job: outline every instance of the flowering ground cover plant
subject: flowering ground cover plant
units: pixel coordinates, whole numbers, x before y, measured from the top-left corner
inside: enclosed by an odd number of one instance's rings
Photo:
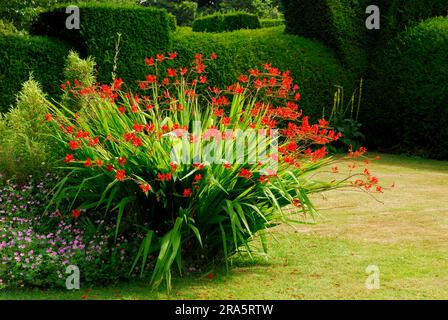
[[[117,281],[125,276],[131,265],[130,260],[135,251],[135,244],[132,239],[138,239],[138,235],[127,236],[121,235],[115,242],[112,236],[114,230],[102,220],[95,220],[93,228],[88,228],[79,221],[74,221],[68,216],[63,217],[60,211],[52,212],[46,216],[42,215],[51,187],[57,178],[47,175],[43,181],[24,184],[20,185],[7,181],[0,189],[0,287],[10,288],[14,287],[35,286],[47,288],[52,287],[64,288],[66,283],[66,268],[70,265],[75,265],[84,271],[81,275],[84,284],[105,284]]]
[[[167,53],[145,59],[148,75],[136,85],[135,91],[120,79],[115,79],[111,85],[101,84],[86,86],[78,81],[64,83],[61,87],[66,93],[83,100],[84,107],[76,113],[65,106],[50,103],[46,120],[54,127],[53,134],[58,147],[66,150],[66,157],[60,160],[62,168],[69,171],[54,189],[55,196],[46,208],[51,211],[59,210],[73,219],[89,226],[97,220],[116,221],[115,236],[132,232],[145,234],[128,273],[138,268],[142,276],[149,269],[152,283],[156,288],[165,280],[169,289],[174,265],[180,274],[188,265],[200,263],[227,262],[236,251],[254,254],[250,241],[258,234],[265,252],[264,230],[279,223],[296,221],[293,215],[299,213],[312,217],[317,213],[309,198],[309,194],[338,188],[353,187],[368,191],[382,192],[382,188],[368,170],[357,172],[354,164],[346,175],[339,173],[335,158],[328,155],[326,146],[340,138],[341,134],[334,131],[324,118],[313,124],[300,108],[300,90],[288,71],[282,71],[268,64],[240,76],[237,82],[225,88],[217,88],[207,82],[206,61],[218,57],[213,53],[209,58],[196,53],[191,67],[176,66],[176,53]],[[364,156],[365,148],[349,151],[348,158]],[[330,178],[325,175],[318,179],[319,173],[331,172]],[[295,211],[283,210],[290,205],[297,207]]]

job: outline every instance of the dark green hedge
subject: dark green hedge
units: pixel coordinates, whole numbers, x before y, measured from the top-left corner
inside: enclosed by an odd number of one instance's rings
[[[204,16],[199,18],[194,21],[192,27],[194,32],[221,32],[237,30],[242,29],[257,29],[261,27],[259,19],[256,15],[243,12],[233,12],[224,14],[218,13],[211,15]]]
[[[361,75],[367,69],[367,58],[365,49],[367,41],[367,30],[365,26],[365,10],[368,4],[366,0],[317,0],[313,1],[305,0],[282,0],[284,11],[287,33],[295,34],[322,41],[336,50],[341,60],[355,72],[355,74]]]
[[[145,57],[160,52],[165,52],[170,49],[172,21],[166,11],[161,9],[138,6],[91,4],[79,5],[81,13],[80,30],[69,30],[65,28],[65,21],[68,16],[65,12],[65,7],[56,8],[41,14],[31,30],[35,34],[44,34],[56,37],[68,43],[83,55],[90,55],[94,57],[97,63],[99,71],[98,80],[102,82],[110,81],[116,52],[117,33],[121,34],[120,48],[116,74],[126,80],[133,80],[139,78],[144,78],[145,70],[143,63]]]
[[[407,29],[398,35],[376,59],[372,66],[375,71],[374,78],[371,83],[372,93],[369,97],[370,101],[369,110],[365,121],[371,141],[378,147],[396,147],[398,151],[402,151],[437,158],[448,158],[448,18],[434,18]]]
[[[355,83],[347,75],[332,51],[320,43],[315,41],[283,33],[284,27],[275,27],[275,28],[252,30],[242,30],[229,33],[196,33],[187,28],[180,28],[178,32],[174,34],[173,45],[184,65],[189,66],[195,53],[202,53],[206,55],[217,53],[218,59],[210,62],[207,71],[207,75],[211,83],[223,87],[235,82],[242,73],[246,74],[249,68],[262,68],[262,63],[269,63],[283,70],[290,69],[292,74],[300,86],[300,90],[302,97],[301,106],[309,115],[321,116],[323,108],[332,106],[335,89],[334,85],[343,85],[350,92],[349,84]]]
[[[67,46],[62,42],[44,37],[34,37],[19,34],[15,35],[0,35],[0,112],[6,112],[15,101],[15,96],[20,90],[22,83],[28,80],[31,71],[36,79],[41,83],[45,91],[55,96],[60,92],[59,85],[63,80],[63,76],[64,60],[69,50]]]

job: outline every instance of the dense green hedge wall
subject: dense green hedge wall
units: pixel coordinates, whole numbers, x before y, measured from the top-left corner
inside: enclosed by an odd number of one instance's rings
[[[218,13],[211,15],[203,16],[195,20],[192,25],[193,31],[198,32],[221,32],[237,30],[242,29],[256,29],[261,27],[259,19],[256,15],[243,12],[234,12],[230,13]]]
[[[278,26],[281,26],[285,24],[285,21],[282,19],[260,19],[260,24],[262,28]]]
[[[365,116],[365,124],[371,140],[379,147],[391,147],[398,146],[398,150],[411,153],[438,158],[448,158],[448,18],[434,18],[423,22],[400,33],[375,60],[372,66],[375,72],[371,85],[372,93],[369,97],[370,103],[368,112]]]
[[[53,95],[60,93],[59,85],[63,80],[63,76],[64,60],[69,50],[67,46],[62,42],[44,37],[33,37],[21,34],[5,35],[0,35],[0,112],[6,112],[15,101],[15,96],[20,90],[22,83],[28,80],[31,71],[35,79],[39,81],[47,92]]]
[[[355,74],[361,75],[367,68],[367,58],[365,49],[367,41],[367,30],[365,26],[365,11],[367,4],[367,0],[317,0],[313,1],[305,0],[282,0],[284,7],[284,11],[287,33],[295,34],[322,41],[333,48],[337,51],[341,60],[355,72]]]
[[[217,53],[218,59],[210,62],[207,72],[208,77],[212,83],[222,87],[235,82],[241,74],[246,74],[249,68],[262,68],[262,64],[269,62],[274,66],[284,70],[289,69],[300,86],[300,90],[302,97],[301,106],[309,115],[321,116],[323,108],[332,106],[335,89],[334,85],[344,85],[350,93],[349,84],[355,83],[348,76],[332,51],[320,43],[315,41],[291,35],[284,34],[284,27],[275,27],[275,28],[252,30],[242,30],[229,33],[196,33],[187,28],[179,28],[178,32],[174,34],[173,45],[185,65],[190,65],[195,53],[201,52],[205,55]]]
[[[65,21],[68,16],[65,12],[65,7],[56,8],[41,14],[31,30],[35,34],[44,34],[54,36],[67,42],[83,55],[90,55],[94,57],[97,63],[99,72],[98,80],[102,82],[110,81],[116,52],[117,33],[121,34],[120,48],[116,73],[127,81],[145,77],[145,69],[142,65],[146,56],[161,52],[165,52],[170,49],[172,26],[172,21],[166,11],[161,9],[138,6],[91,4],[79,5],[81,13],[80,30],[70,30],[65,28]]]

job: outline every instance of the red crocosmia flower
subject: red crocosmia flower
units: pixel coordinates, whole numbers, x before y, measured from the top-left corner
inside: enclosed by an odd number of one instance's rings
[[[179,71],[180,69],[180,74],[183,75],[185,75],[187,72],[187,68],[184,68],[180,67]]]
[[[145,127],[145,131],[147,131],[149,133],[153,131],[154,129],[154,124],[148,125],[150,124],[146,124]]]
[[[143,183],[139,185],[141,186],[140,187],[142,191],[142,192],[146,193],[150,191],[151,190],[151,186],[148,184]]]
[[[250,180],[253,174],[249,169],[243,168],[240,172],[238,176],[243,177],[249,180],[249,178]]]
[[[72,154],[67,154],[65,157],[65,158],[64,162],[67,163],[69,163],[73,161],[74,159],[74,155]]]
[[[197,60],[202,60],[202,54],[198,53],[196,54],[195,54],[194,58]]]
[[[117,160],[119,165],[123,166],[124,165],[127,163],[127,159],[123,156],[123,157],[118,156]]]
[[[146,84],[144,82],[140,82],[139,85],[139,86],[141,90],[145,90],[146,88]]]
[[[294,97],[294,100],[299,101],[301,97],[300,93],[296,93]]]
[[[156,57],[157,60],[161,61],[165,58],[164,54],[157,54]]]
[[[377,186],[376,189],[377,192],[382,193],[383,193],[383,191],[381,186]]]
[[[137,147],[139,147],[143,145],[143,142],[141,138],[139,137],[133,137],[132,140],[132,144]]]
[[[137,132],[142,132],[144,128],[143,124],[139,124],[135,123],[133,126],[133,129]]]
[[[173,162],[171,162],[170,165],[172,171],[175,171],[176,170],[178,166],[177,163]]]
[[[332,168],[332,172],[335,173],[339,173],[339,170],[337,166],[333,167]]]
[[[123,168],[123,170],[117,170],[115,176],[115,178],[119,181],[124,181],[124,180],[126,176],[126,172]]]
[[[126,108],[123,106],[121,106],[118,108],[120,112],[121,113],[123,114],[126,113]]]
[[[80,216],[81,212],[81,211],[80,209],[74,210],[76,209],[72,209],[72,217],[76,219]]]
[[[208,279],[213,279],[213,277],[214,277],[212,273],[210,273],[207,275]]]
[[[103,161],[100,159],[96,159],[95,162],[98,167],[101,167],[103,165]]]
[[[186,188],[185,190],[184,188],[183,195],[185,197],[191,197],[192,193],[191,189],[190,188]]]
[[[66,133],[69,134],[73,134],[73,127],[72,126],[68,126],[64,129],[66,129]]]
[[[94,139],[90,139],[89,141],[89,145],[91,146],[95,146],[98,145],[99,141],[99,137],[95,137]]]
[[[162,82],[163,85],[168,85],[169,83],[169,79],[168,78],[164,78]]]
[[[106,170],[110,172],[112,172],[114,170],[114,166],[111,164],[110,164],[106,166]]]
[[[66,89],[66,84],[61,84],[60,87],[64,92]]]
[[[177,70],[172,68],[168,68],[167,71],[168,78],[169,77],[176,77],[177,75]]]
[[[226,169],[229,170],[231,167],[230,163],[226,162],[223,164]]]
[[[224,117],[221,119],[221,123],[225,126],[231,125],[230,124],[230,119],[231,121],[230,117]]]
[[[45,116],[46,121],[51,121],[53,118],[51,114],[47,113]]]
[[[121,87],[123,83],[123,81],[120,77],[120,79],[114,79],[113,82],[113,89],[116,90],[120,90]]]
[[[150,83],[152,83],[156,82],[157,78],[157,76],[149,74],[149,75],[146,76],[146,80]]]
[[[173,52],[173,53],[168,52],[169,58],[173,60],[174,59],[177,57],[177,52]]]
[[[167,173],[165,177],[166,182],[167,181],[171,181],[172,177],[172,173],[170,172],[171,173]]]
[[[368,176],[370,175],[370,171],[366,168],[365,168],[363,173]]]
[[[301,202],[300,199],[292,199],[292,202],[294,206],[299,207],[301,206]]]
[[[214,115],[218,117],[222,117],[223,115],[224,109],[215,109],[214,111]]]
[[[150,58],[145,58],[145,64],[148,66],[153,66],[154,64],[154,58],[152,57]]]
[[[205,84],[207,81],[207,77],[205,76],[200,76],[199,78],[199,82],[203,84]]]
[[[84,163],[84,166],[87,167],[92,167],[93,165],[93,164],[90,158],[87,158]]]
[[[202,175],[200,174],[196,174],[194,178],[194,182],[197,183],[202,179]]]
[[[218,59],[216,58],[218,57],[216,53],[212,53],[210,57],[212,60]]]
[[[69,146],[71,150],[75,150],[79,148],[80,146],[80,142],[75,140],[71,140],[69,143]]]
[[[158,180],[163,181],[165,180],[166,176],[166,174],[161,173],[157,173],[157,176]]]
[[[239,82],[244,83],[248,82],[249,80],[248,76],[246,75],[240,75],[239,78]]]
[[[260,75],[260,74],[259,70],[255,69],[250,69],[249,71],[250,75],[254,76],[256,77]]]
[[[150,111],[155,107],[151,104],[147,104],[146,106],[146,110],[149,111]]]

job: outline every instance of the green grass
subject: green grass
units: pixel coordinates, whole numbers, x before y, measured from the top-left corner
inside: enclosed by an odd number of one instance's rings
[[[245,259],[237,259],[232,270],[228,274],[223,271],[214,271],[215,276],[211,279],[204,275],[173,279],[173,293],[169,296],[162,290],[154,293],[145,282],[123,284],[113,287],[88,289],[84,288],[76,292],[27,290],[0,291],[0,299],[221,299],[448,299],[448,208],[448,162],[426,160],[397,156],[383,155],[381,160],[371,164],[369,169],[388,185],[395,181],[396,188],[387,191],[376,200],[366,194],[343,191],[338,191],[314,198],[321,210],[322,218],[313,225],[299,225],[295,229],[281,226],[271,230],[269,260],[259,259],[252,263]],[[372,263],[380,268],[380,290],[365,289],[366,267]]]

